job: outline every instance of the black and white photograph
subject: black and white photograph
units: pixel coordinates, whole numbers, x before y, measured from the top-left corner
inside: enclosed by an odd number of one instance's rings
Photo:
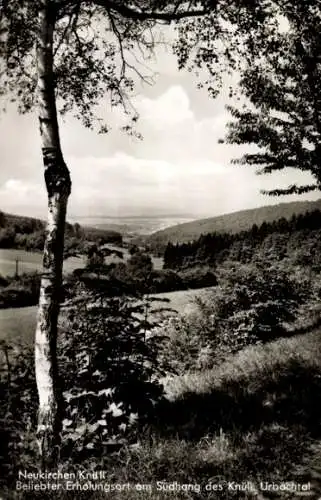
[[[0,0],[0,500],[321,500],[321,0]]]

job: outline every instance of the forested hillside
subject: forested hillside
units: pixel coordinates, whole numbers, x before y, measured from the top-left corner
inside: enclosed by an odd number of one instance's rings
[[[45,233],[45,222],[39,219],[15,215],[4,213],[0,211],[0,248],[17,248],[36,251],[42,251],[44,243]],[[84,227],[80,226],[78,223],[72,224],[67,223],[65,231],[65,247],[66,251],[73,249],[81,250],[85,241],[90,241],[101,244],[107,243],[122,244],[122,238],[121,234],[115,231]]]
[[[168,242],[175,243],[183,243],[195,240],[203,234],[216,232],[221,233],[235,233],[248,230],[255,224],[259,227],[263,222],[270,223],[281,218],[291,219],[292,215],[304,214],[308,211],[312,211],[316,209],[321,209],[321,200],[311,201],[284,203],[249,210],[245,210],[220,216],[197,220],[190,222],[173,226],[153,234],[148,238],[147,242],[155,252],[162,251]]]
[[[270,262],[277,261],[287,258],[295,265],[308,265],[319,269],[321,250],[321,210],[315,210],[304,214],[294,215],[288,220],[284,217],[274,222],[264,222],[259,226],[254,224],[251,229],[234,234],[214,232],[202,235],[195,241],[181,244],[168,243],[164,255],[164,268],[173,269],[191,268],[197,266],[209,265],[215,267],[226,260],[238,261],[243,264],[260,261]]]

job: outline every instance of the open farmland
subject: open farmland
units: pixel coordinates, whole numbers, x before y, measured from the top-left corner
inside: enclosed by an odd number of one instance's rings
[[[15,274],[16,270],[16,262],[17,262],[19,274],[41,271],[42,267],[42,252],[32,252],[15,249],[0,249],[0,275],[5,276],[11,276]],[[72,272],[76,268],[82,267],[84,263],[83,259],[71,257],[64,261],[64,271],[68,273]]]
[[[32,307],[1,309],[0,312],[0,340],[16,341],[28,344],[32,344],[33,342],[36,323],[36,318],[37,306]],[[180,313],[186,314],[193,311],[193,300],[196,295],[201,296],[206,293],[206,289],[196,291],[192,290],[171,292],[157,295],[153,295],[153,297],[158,297],[161,299],[166,299],[170,301],[165,303],[161,301],[152,303],[155,309],[164,307],[164,308],[168,307]]]

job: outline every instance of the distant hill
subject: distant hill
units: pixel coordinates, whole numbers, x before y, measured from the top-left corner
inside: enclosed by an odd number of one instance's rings
[[[21,216],[5,213],[0,210],[0,248],[19,248],[27,250],[43,250],[46,223],[42,220],[30,217]],[[118,245],[122,245],[122,236],[119,232],[100,228],[80,226],[78,223],[72,224],[67,222],[65,229],[65,248],[73,247],[74,248],[78,247],[86,241],[109,243],[113,243]]]
[[[106,230],[112,230],[120,232],[123,236],[127,236],[131,237],[139,235],[148,235],[171,226],[187,222],[189,222],[195,218],[195,216],[181,215],[161,215],[157,216],[155,215],[129,216],[115,217],[102,216],[80,217],[77,220],[80,224]]]
[[[196,220],[189,222],[169,227],[163,230],[158,231],[149,236],[145,241],[154,249],[160,249],[166,245],[169,241],[173,243],[181,243],[191,241],[197,239],[200,235],[214,232],[237,233],[241,231],[250,229],[255,224],[259,226],[264,222],[272,222],[281,218],[290,219],[293,214],[298,214],[317,209],[321,210],[321,199],[314,201],[308,201],[284,203],[268,206],[260,207],[256,209],[251,209],[209,218]]]

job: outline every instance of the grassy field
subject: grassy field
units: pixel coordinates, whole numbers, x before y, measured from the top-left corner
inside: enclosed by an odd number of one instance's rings
[[[24,307],[26,308],[4,309],[0,309],[0,340],[2,339],[20,341],[29,344],[33,342],[36,319],[37,307]],[[154,308],[163,307],[169,307],[178,312],[185,314],[193,310],[193,298],[198,294],[206,293],[206,289],[198,291],[193,290],[172,292],[155,295],[155,297],[163,298],[169,300],[169,302],[164,303],[160,301],[154,303]]]
[[[20,342],[28,344],[32,344],[34,337],[36,322],[36,314],[37,308],[33,305],[32,307],[1,309],[0,312],[0,340]]]
[[[24,342],[28,343],[32,342],[34,333],[36,313],[36,307],[27,307],[25,308],[5,309],[0,309],[0,339],[22,340]],[[12,249],[0,249],[0,275],[14,275],[16,268],[16,259],[18,259],[18,267],[19,273],[41,271],[42,265],[42,254],[38,253]],[[176,292],[172,294],[173,296],[173,308],[180,310],[183,304],[187,303],[189,299],[189,292]],[[65,272],[70,273],[75,269],[83,266],[84,263],[82,259],[71,257],[64,262],[64,268]],[[122,252],[125,262],[131,256],[126,249],[110,245],[109,247]],[[161,269],[163,264],[163,258],[153,257],[153,264],[155,269]],[[110,263],[120,261],[118,257],[112,255],[106,258],[106,262]]]
[[[11,276],[15,274],[16,270],[16,261],[18,261],[18,270],[19,274],[31,272],[40,271],[42,267],[42,253],[30,252],[14,249],[0,249],[0,275],[5,276]],[[64,262],[64,271],[68,273],[73,271],[75,269],[83,266],[83,260],[79,258],[71,257]]]

